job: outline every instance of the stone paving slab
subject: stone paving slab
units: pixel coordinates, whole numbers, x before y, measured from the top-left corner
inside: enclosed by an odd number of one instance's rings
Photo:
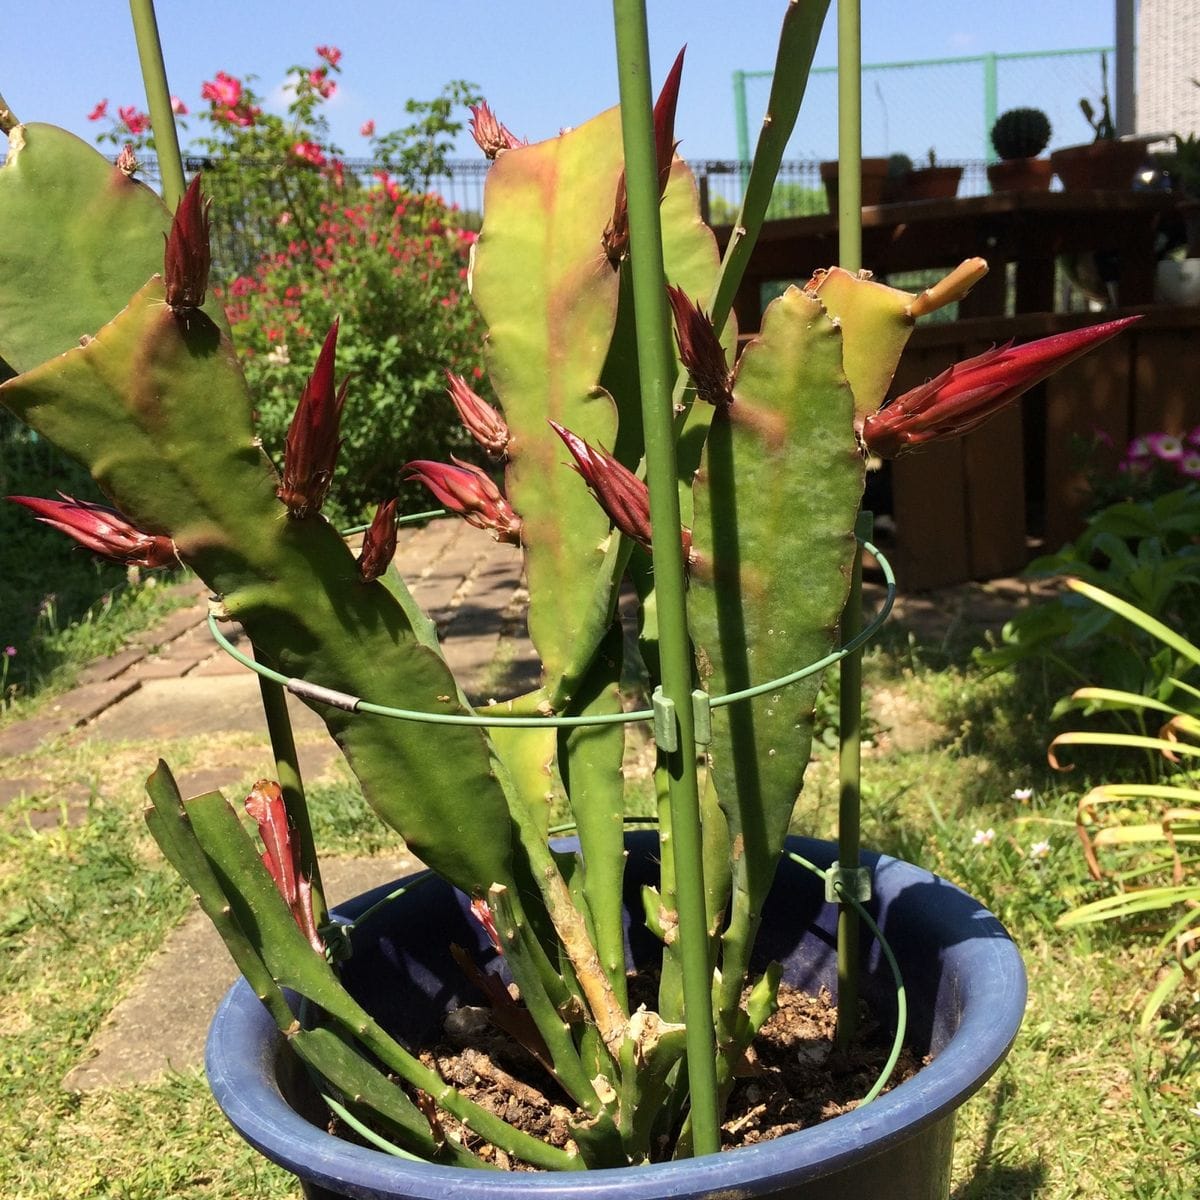
[[[148,651],[141,647],[129,647],[112,656],[95,661],[81,672],[78,679],[78,685],[85,686],[90,684],[110,681],[123,674],[133,666],[147,658]]]
[[[139,974],[131,992],[116,1005],[89,1042],[79,1063],[63,1078],[62,1086],[69,1091],[87,1092],[155,1082],[168,1073],[201,1065],[208,1024],[223,995],[238,976],[221,940],[202,911],[193,911],[168,937]],[[410,856],[369,858],[328,858],[322,864],[323,881],[332,905],[378,885],[417,871],[422,865]]]

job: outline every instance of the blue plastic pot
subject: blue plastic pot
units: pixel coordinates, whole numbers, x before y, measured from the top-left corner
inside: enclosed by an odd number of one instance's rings
[[[875,1196],[898,1200],[943,1200],[948,1195],[955,1111],[982,1086],[1008,1052],[1022,1019],[1027,985],[1020,955],[1000,923],[965,892],[917,867],[884,856],[866,855],[873,877],[872,911],[899,959],[908,995],[911,1048],[933,1061],[907,1082],[852,1113],[767,1143],[675,1163],[573,1173],[500,1173],[418,1164],[340,1140],[325,1132],[323,1111],[267,1014],[243,980],[230,991],[213,1020],[207,1045],[207,1070],[213,1094],[231,1122],[252,1145],[299,1177],[310,1200],[343,1197],[377,1200],[657,1200],[668,1198],[786,1197],[790,1200],[831,1200]],[[358,927],[346,985],[396,1033],[413,1040],[432,1030],[447,1007],[472,999],[447,951],[452,942],[487,950],[461,896],[437,879],[414,889]],[[836,984],[835,907],[824,902],[822,882],[809,871],[785,860],[767,907],[759,948],[763,960],[779,959],[788,981],[807,990]],[[895,988],[889,969],[871,938],[864,935],[862,993],[885,1023],[895,1010]],[[637,888],[656,877],[654,834],[630,834],[627,900],[637,901]],[[836,853],[829,843],[796,839],[792,848],[823,867]],[[341,906],[340,914],[352,918],[387,893],[385,887]],[[652,949],[639,926],[631,937],[634,959]]]

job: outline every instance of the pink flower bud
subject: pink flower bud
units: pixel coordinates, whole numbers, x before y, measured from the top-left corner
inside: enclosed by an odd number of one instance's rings
[[[95,503],[79,501],[60,491],[61,501],[24,496],[8,496],[8,500],[26,507],[36,514],[38,520],[65,533],[87,549],[126,565],[154,569],[174,564],[178,561],[174,543],[169,537],[151,534],[136,528],[115,510]]]
[[[115,164],[118,170],[130,177],[141,167],[136,157],[132,144],[126,143],[118,154]]]
[[[479,147],[489,159],[495,159],[501,152],[527,144],[525,140],[519,139],[500,122],[485,100],[476,105],[469,106],[472,114],[468,124],[473,137]]]
[[[374,119],[367,119],[360,127],[360,135],[369,139],[374,136],[376,127]]]
[[[494,458],[503,458],[510,438],[510,432],[500,413],[473,391],[462,377],[447,370],[446,375],[449,385],[447,392],[455,406],[463,425],[481,446]]]
[[[396,518],[397,499],[393,498],[379,504],[372,522],[364,536],[361,552],[357,561],[360,577],[365,582],[371,582],[385,573],[395,554],[397,541]]]
[[[164,275],[167,304],[173,309],[193,309],[203,306],[211,264],[210,235],[207,200],[202,195],[201,174],[196,174],[179,204],[166,243],[164,262]]]
[[[632,472],[612,456],[591,446],[576,434],[551,420],[550,425],[564,442],[574,459],[572,466],[584,479],[596,500],[618,530],[648,551],[652,549],[652,536],[647,485]],[[681,538],[686,560],[691,560],[691,531],[683,528]]]
[[[100,100],[87,115],[88,121],[98,121],[107,115],[108,98]]]
[[[455,458],[452,465],[428,460],[415,460],[406,464],[404,478],[423,483],[443,506],[477,528],[489,530],[497,541],[520,545],[521,520],[485,471]]]
[[[187,106],[180,97],[173,95],[170,98],[170,104],[173,114],[180,116],[185,116],[189,114],[189,110]]]
[[[470,906],[471,913],[482,927],[493,947],[499,954],[503,955],[504,950],[491,908],[485,900],[477,897],[472,899]]]
[[[1096,346],[1110,339],[1140,317],[1132,316],[1049,337],[1014,348],[1010,342],[952,366],[932,380],[900,396],[866,419],[862,435],[868,450],[884,458],[892,458],[925,442],[956,437],[971,431],[1037,383]]]
[[[312,900],[311,880],[302,874],[299,843],[293,838],[280,785],[273,781],[264,779],[257,782],[245,800],[245,811],[256,822],[264,847],[261,858],[278,890],[310,944],[318,953],[324,954],[325,944],[317,930]]]
[[[668,295],[674,318],[676,337],[682,363],[688,372],[699,399],[716,407],[725,407],[733,403],[731,388],[731,374],[726,362],[725,352],[710,318],[697,303],[693,302],[682,288],[668,286]]]
[[[346,396],[347,382],[335,390],[334,369],[338,324],[336,319],[327,334],[312,374],[304,387],[286,437],[283,476],[276,495],[286,504],[290,517],[301,518],[319,511],[329,490],[340,445],[339,433],[341,416]]]

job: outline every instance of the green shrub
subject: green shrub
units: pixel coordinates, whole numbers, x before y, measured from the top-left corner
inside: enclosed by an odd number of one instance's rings
[[[328,327],[340,316],[338,363],[351,379],[342,425],[343,440],[332,495],[340,518],[356,519],[376,502],[397,494],[400,469],[411,458],[438,458],[468,450],[468,441],[444,392],[447,368],[477,381],[481,374],[481,330],[467,291],[468,256],[475,234],[458,226],[456,215],[435,196],[409,194],[384,176],[374,188],[350,194],[345,205],[321,204],[312,242],[301,240],[263,259],[252,275],[239,277],[222,294],[258,412],[260,435],[268,452],[280,462],[288,424]]]

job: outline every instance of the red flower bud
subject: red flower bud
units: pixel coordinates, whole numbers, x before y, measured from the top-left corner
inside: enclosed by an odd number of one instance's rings
[[[682,363],[688,372],[699,399],[719,408],[732,404],[731,373],[726,362],[725,352],[710,318],[697,303],[693,302],[681,287],[668,286],[668,295],[674,318],[676,337]]]
[[[137,159],[132,144],[126,143],[117,156],[115,164],[116,168],[126,175],[131,176],[141,167]]]
[[[487,452],[491,457],[500,458],[504,456],[510,437],[509,429],[499,412],[475,393],[461,376],[447,370],[446,375],[449,385],[447,392],[455,406],[464,427]]]
[[[470,911],[483,929],[496,952],[503,955],[504,947],[499,934],[491,908],[485,900],[477,897],[470,902]]]
[[[648,551],[652,549],[652,536],[647,485],[632,472],[612,456],[591,446],[576,434],[551,420],[550,424],[568,448],[574,461],[571,465],[583,478],[597,501],[618,530]],[[692,561],[691,531],[683,528],[681,535],[685,558]]]
[[[490,530],[496,541],[520,545],[521,520],[485,471],[455,458],[452,465],[428,460],[415,460],[406,464],[404,478],[423,483],[443,506],[477,528]]]
[[[686,45],[679,53],[670,70],[654,106],[653,117],[658,175],[659,197],[665,192],[677,143],[674,138],[674,123]],[[625,174],[623,170],[618,181],[613,218],[603,234],[602,241],[606,255],[615,268],[628,249],[629,233]]]
[[[1138,318],[1132,316],[1053,336],[1015,347],[1009,343],[952,366],[932,380],[900,396],[866,419],[862,437],[870,452],[889,459],[925,442],[960,436],[971,431],[1037,383],[1096,346],[1108,340]]]
[[[395,554],[397,541],[396,516],[397,499],[393,498],[379,504],[372,522],[364,536],[361,552],[357,561],[360,576],[363,582],[371,582],[385,573]]]
[[[338,325],[336,319],[326,337],[313,372],[305,385],[286,437],[283,477],[276,494],[287,505],[290,517],[301,518],[320,510],[330,486],[340,444],[339,427],[347,389],[346,381],[335,392],[334,365]]]
[[[201,176],[196,174],[177,208],[170,232],[167,236],[164,263],[164,274],[167,304],[173,309],[197,309],[203,304],[211,265],[210,234],[207,201],[201,192]]]
[[[24,496],[8,496],[8,500],[27,507],[36,514],[38,520],[66,534],[91,551],[127,565],[155,569],[173,564],[178,561],[174,544],[170,537],[150,534],[135,527],[115,510],[95,503],[79,501],[60,491],[61,501]]]
[[[263,779],[257,782],[245,800],[245,811],[256,823],[265,849],[261,858],[298,925],[314,949],[323,955],[325,948],[323,940],[317,930],[312,901],[311,880],[302,875],[299,844],[293,839],[280,786],[277,782]]]
[[[498,120],[486,101],[482,101],[477,105],[469,105],[472,116],[468,123],[473,138],[488,159],[495,159],[502,151],[517,148],[528,143],[524,140],[519,139]]]

